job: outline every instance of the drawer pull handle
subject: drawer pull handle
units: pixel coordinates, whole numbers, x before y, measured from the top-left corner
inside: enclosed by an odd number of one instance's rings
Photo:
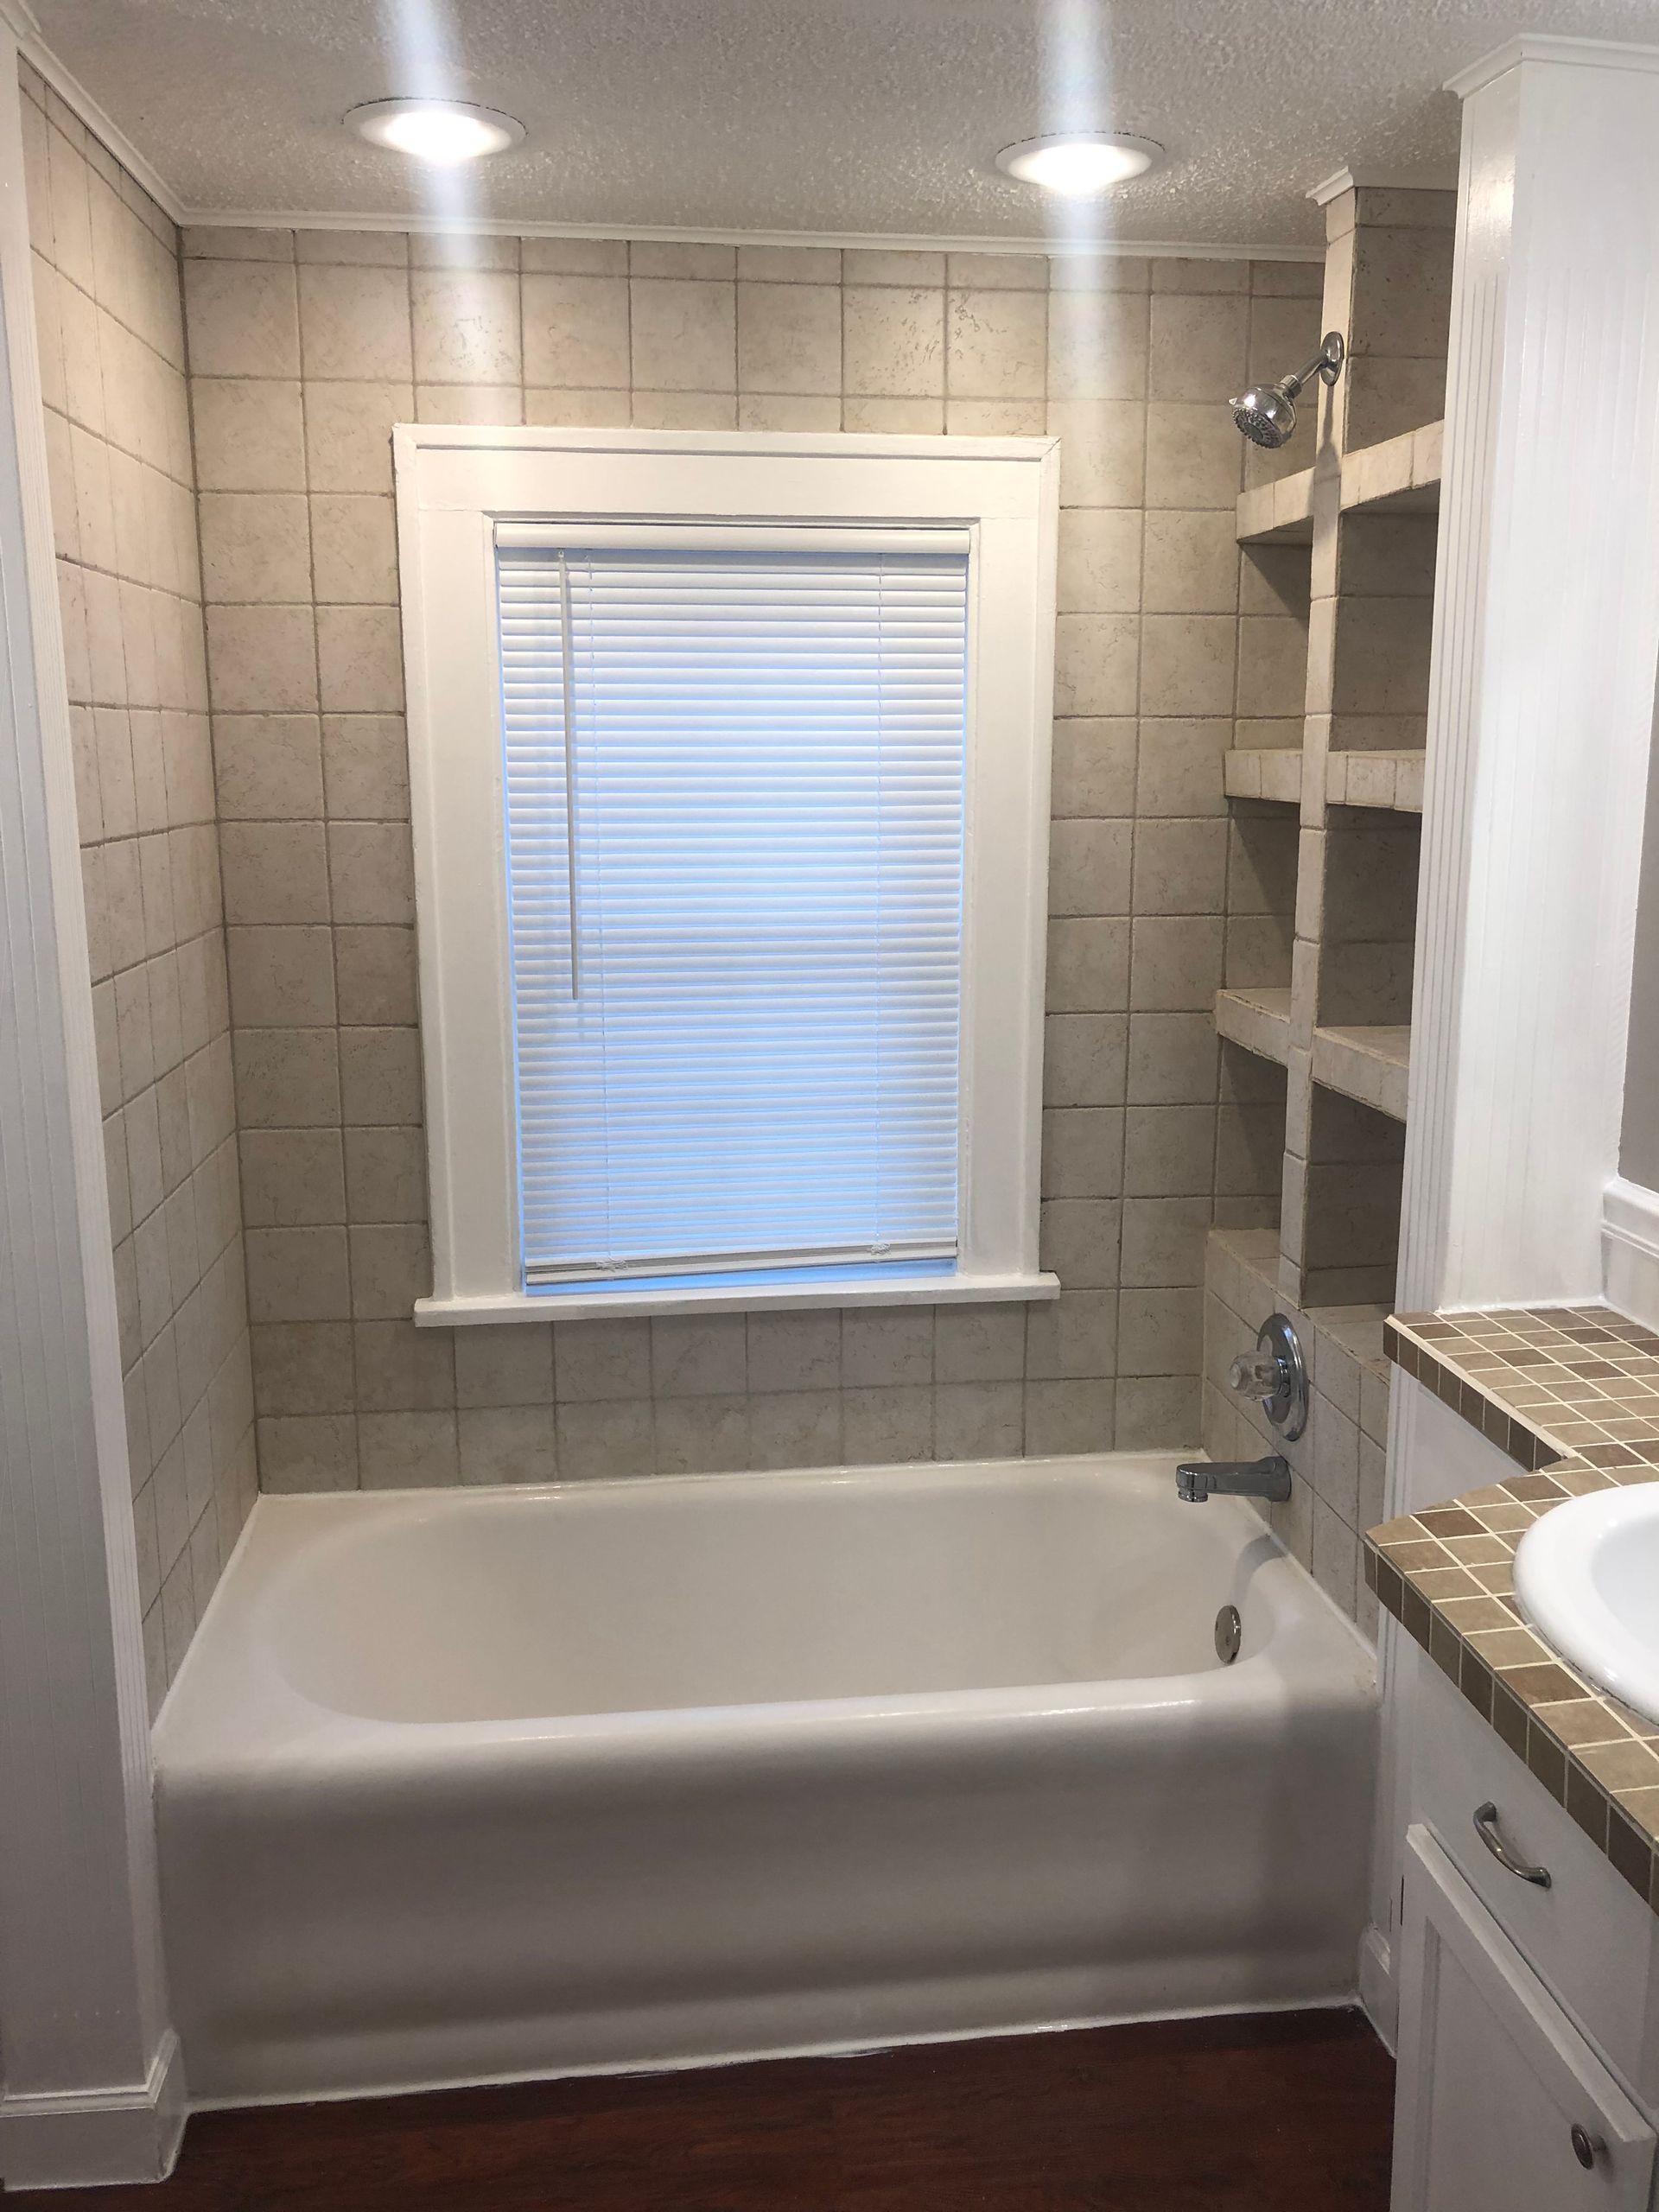
[[[1599,2158],[1605,2154],[1605,2145],[1580,2124],[1574,2123],[1570,2129],[1570,2142],[1576,2161],[1586,2171],[1593,2168]]]
[[[1489,1801],[1478,1807],[1473,1815],[1473,1823],[1483,1844],[1501,1866],[1521,1879],[1544,1889],[1551,1887],[1551,1875],[1546,1867],[1529,1865],[1516,1857],[1503,1840],[1497,1823],[1497,1813],[1495,1802]]]

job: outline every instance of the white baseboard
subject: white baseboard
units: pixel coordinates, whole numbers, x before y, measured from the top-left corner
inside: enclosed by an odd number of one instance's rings
[[[1602,1243],[1604,1296],[1616,1309],[1650,1327],[1659,1327],[1659,1193],[1618,1176],[1605,1187],[1603,1204]]]
[[[6,2192],[92,2185],[159,2182],[168,2177],[177,2157],[186,2118],[185,2082],[178,2039],[169,2028],[144,2082],[71,2092],[0,2095],[0,2174]]]
[[[1397,2029],[1398,1999],[1394,1972],[1391,1946],[1381,1931],[1374,1926],[1368,1928],[1361,1942],[1359,1955],[1359,1994],[1361,2005],[1376,2033],[1392,2056],[1395,2051]]]

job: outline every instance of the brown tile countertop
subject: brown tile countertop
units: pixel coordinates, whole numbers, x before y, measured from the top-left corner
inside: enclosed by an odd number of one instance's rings
[[[1604,1306],[1396,1317],[1385,1325],[1384,1347],[1395,1363],[1477,1427],[1516,1465],[1503,1481],[1369,1531],[1363,1542],[1366,1584],[1630,1882],[1659,1912],[1659,1727],[1591,1686],[1526,1625],[1513,1597],[1511,1563],[1522,1533],[1565,1497],[1612,1485],[1659,1479],[1659,1334]]]

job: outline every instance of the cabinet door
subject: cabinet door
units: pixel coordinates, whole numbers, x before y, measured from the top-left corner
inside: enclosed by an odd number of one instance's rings
[[[1392,2212],[1647,2212],[1654,2165],[1655,2133],[1550,1997],[1427,1830],[1414,1826],[1408,1837]]]

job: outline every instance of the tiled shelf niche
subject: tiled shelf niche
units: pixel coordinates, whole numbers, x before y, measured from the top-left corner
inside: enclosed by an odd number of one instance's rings
[[[1315,834],[1322,878],[1301,905],[1301,917],[1318,925],[1313,954],[1314,1011],[1311,1077],[1403,1122],[1413,989],[1413,963],[1421,830],[1414,817],[1343,808],[1327,810],[1324,831]]]
[[[1344,512],[1438,514],[1445,423],[1439,420],[1344,454],[1339,471],[1339,508]]]
[[[1248,489],[1240,495],[1237,505],[1237,536],[1240,545],[1312,545],[1314,469],[1310,467]]]
[[[1313,1032],[1313,1072],[1314,1083],[1365,1104],[1390,1119],[1404,1123],[1410,1048],[1409,1024],[1320,1027]]]
[[[1291,990],[1287,985],[1224,989],[1216,995],[1216,1021],[1219,1036],[1255,1056],[1283,1068],[1288,1065]]]
[[[1423,745],[1443,424],[1436,422],[1346,455],[1319,480],[1325,496],[1335,484],[1338,576],[1332,601],[1332,718],[1326,752],[1326,804],[1421,814]],[[1290,543],[1291,523],[1277,520],[1278,509],[1298,510],[1297,537],[1312,556],[1316,468],[1240,496],[1237,533],[1243,545]],[[1228,795],[1300,804],[1302,760],[1240,751],[1227,765]],[[1264,500],[1275,505],[1273,525],[1263,528]]]
[[[1309,712],[1314,712],[1315,677],[1327,703],[1329,752],[1421,752],[1424,743],[1427,702],[1437,516],[1433,513],[1401,513],[1365,508],[1334,516],[1335,588],[1323,599],[1313,627],[1311,651],[1329,654],[1328,663],[1310,670]]]
[[[1258,1230],[1275,1239],[1280,1221],[1287,1097],[1286,1070],[1261,1055],[1224,1038],[1221,1051],[1215,1211],[1217,1221],[1225,1227]]]
[[[1287,607],[1306,605],[1307,662],[1300,723],[1260,729],[1242,716],[1224,775],[1233,823],[1228,962],[1215,1014],[1224,1055],[1269,1104],[1283,1099],[1284,1141],[1277,1209],[1262,1192],[1230,1217],[1218,1206],[1206,1280],[1205,1444],[1213,1453],[1260,1448],[1226,1390],[1222,1347],[1278,1304],[1326,1354],[1333,1381],[1323,1415],[1296,1460],[1308,1493],[1274,1514],[1293,1548],[1343,1602],[1351,1602],[1364,1513],[1379,1502],[1387,1386],[1380,1323],[1394,1296],[1409,1065],[1414,950],[1455,194],[1361,186],[1328,202],[1324,327],[1344,332],[1348,360],[1336,386],[1306,393],[1303,413],[1318,410],[1314,449],[1240,496],[1236,524],[1244,570]],[[1235,877],[1259,920],[1235,954]],[[1359,1439],[1368,1438],[1366,1503],[1355,1463]],[[1274,1124],[1260,1110],[1252,1128],[1258,1146]],[[1357,1377],[1369,1397],[1371,1430],[1362,1422]]]
[[[1345,454],[1339,461],[1306,467],[1246,490],[1238,499],[1236,535],[1242,545],[1312,545],[1319,486],[1335,480],[1338,507],[1343,512],[1363,512],[1431,514],[1438,512],[1444,424],[1437,420]]]
[[[1405,1124],[1338,1091],[1316,1084],[1313,1090],[1306,1159],[1287,1174],[1281,1244],[1299,1234],[1302,1255],[1300,1305],[1303,1308],[1393,1304],[1398,1247]]]

